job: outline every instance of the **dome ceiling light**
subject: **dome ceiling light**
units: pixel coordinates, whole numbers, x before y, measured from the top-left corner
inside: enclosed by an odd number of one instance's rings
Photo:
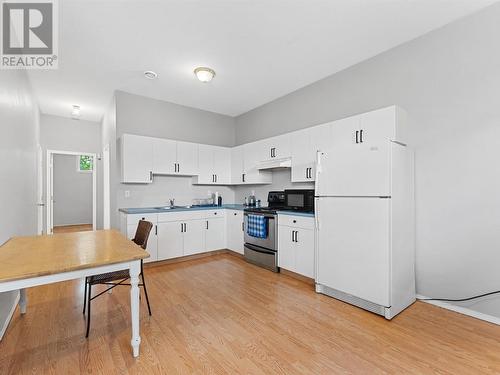
[[[210,82],[214,77],[216,74],[214,70],[207,67],[199,67],[194,70],[194,72],[199,81],[206,83]]]

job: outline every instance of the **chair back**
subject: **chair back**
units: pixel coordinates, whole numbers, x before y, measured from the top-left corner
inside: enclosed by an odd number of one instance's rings
[[[145,250],[146,250],[148,240],[150,232],[153,226],[151,222],[143,220],[139,220],[137,228],[135,235],[135,236],[132,240],[133,242]]]

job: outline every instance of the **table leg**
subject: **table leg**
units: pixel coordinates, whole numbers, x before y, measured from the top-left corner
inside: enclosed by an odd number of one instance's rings
[[[20,312],[21,314],[25,314],[26,312],[27,299],[26,294],[26,289],[22,288],[24,289],[20,289],[20,295],[19,304]]]
[[[139,281],[140,267],[140,260],[131,263],[130,270],[129,269],[130,276],[131,292],[131,312],[132,332],[132,336],[131,343],[133,351],[133,356],[138,358],[139,354],[139,348],[141,340],[140,336],[139,327],[139,310],[140,304],[139,297],[140,293],[138,285]]]

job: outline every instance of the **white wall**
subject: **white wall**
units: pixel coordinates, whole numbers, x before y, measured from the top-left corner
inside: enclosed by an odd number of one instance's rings
[[[0,70],[0,161],[0,174],[1,178],[0,187],[0,206],[3,213],[0,217],[0,245],[15,235],[31,235],[36,234],[37,225],[36,202],[36,148],[39,141],[39,114],[38,107],[34,101],[31,88],[25,71]],[[19,292],[10,292],[8,293],[0,293],[0,338],[8,323],[9,317]]]
[[[168,204],[169,198],[175,198],[177,204],[190,204],[194,198],[206,198],[209,191],[219,191],[225,202],[234,203],[234,190],[227,187],[192,186],[190,177],[177,177],[155,176],[154,183],[149,185],[133,184],[120,184],[120,158],[116,143],[122,134],[127,133],[224,146],[234,146],[235,132],[234,119],[231,117],[167,102],[148,98],[123,92],[118,90],[115,94],[115,101],[116,121],[113,120],[113,106],[109,109],[109,113],[105,122],[107,138],[114,139],[113,152],[111,159],[111,219],[113,227],[118,227],[118,208],[155,206]],[[130,191],[130,197],[125,199],[125,191]]]
[[[46,175],[45,171],[46,167],[46,150],[68,151],[102,154],[101,135],[101,124],[96,122],[81,120],[75,120],[58,116],[43,114],[41,116],[41,143],[44,155],[44,161],[43,166],[44,170],[44,181],[45,179]],[[97,229],[103,228],[103,204],[102,200],[103,192],[102,180],[103,181],[101,160],[97,160],[96,164],[97,172]],[[44,191],[47,182],[44,182]]]
[[[477,14],[467,17],[290,94],[238,117],[236,137],[238,144],[322,123],[393,104],[399,105],[409,112],[413,133],[412,145],[416,150],[417,259],[416,264],[418,293],[433,297],[459,298],[500,289],[500,252],[498,248],[500,241],[500,105],[500,4],[496,4]],[[500,297],[496,296],[493,301],[488,301],[487,312],[500,317]],[[482,311],[482,303],[475,303],[472,308]]]
[[[54,216],[53,218],[55,226],[61,225],[92,224],[92,210],[93,206],[92,191],[92,181],[93,183],[92,173],[78,171],[77,168],[79,157],[74,155],[68,155],[56,154],[53,161],[54,165]]]

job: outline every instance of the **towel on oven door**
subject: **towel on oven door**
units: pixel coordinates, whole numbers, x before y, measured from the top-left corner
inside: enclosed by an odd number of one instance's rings
[[[260,238],[267,238],[267,224],[268,222],[266,217],[261,215],[254,215],[248,214],[247,230],[247,234],[253,237]]]

